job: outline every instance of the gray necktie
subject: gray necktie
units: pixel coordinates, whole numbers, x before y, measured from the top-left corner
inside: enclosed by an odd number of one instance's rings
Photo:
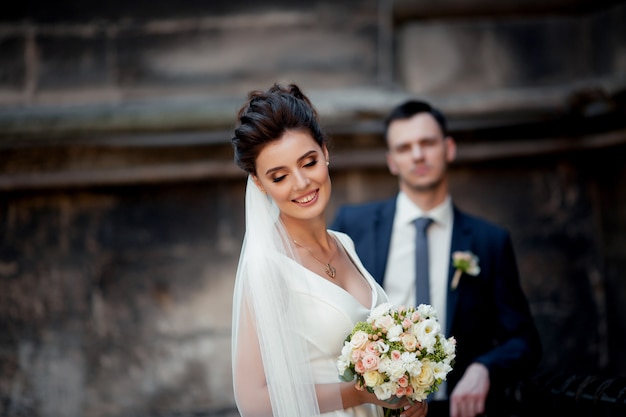
[[[429,266],[428,255],[428,250],[427,229],[433,221],[431,218],[421,217],[414,221],[416,228],[415,253],[415,273],[416,295],[416,307],[420,304],[430,304]]]

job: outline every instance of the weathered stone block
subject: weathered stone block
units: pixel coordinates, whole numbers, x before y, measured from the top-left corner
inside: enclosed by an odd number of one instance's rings
[[[378,62],[378,36],[377,17],[370,1],[353,14],[348,14],[339,7],[314,13],[282,12],[237,16],[222,23],[204,22],[181,23],[166,29],[145,28],[140,31],[121,32],[117,38],[119,83],[124,88],[192,88],[197,92],[203,91],[207,93],[232,92],[241,93],[277,82],[296,82],[306,89],[360,86],[375,84],[377,80]]]
[[[19,36],[0,36],[0,91],[5,90],[22,90],[24,86],[26,74],[25,57],[25,39]]]
[[[617,76],[623,78],[626,73],[626,2],[602,12],[590,19],[590,24],[589,28],[593,70],[595,75],[603,77]]]
[[[39,51],[38,76],[38,89],[43,91],[48,90],[89,88],[100,88],[112,85],[113,78],[112,67],[112,55],[105,35],[97,32],[83,36],[40,35],[37,39],[37,47]]]
[[[579,19],[545,18],[546,19],[509,20],[502,22],[472,20],[460,22],[412,23],[399,32],[399,69],[403,83],[412,91],[422,93],[478,92],[492,89],[525,88],[564,84],[590,76],[590,51],[583,22]]]

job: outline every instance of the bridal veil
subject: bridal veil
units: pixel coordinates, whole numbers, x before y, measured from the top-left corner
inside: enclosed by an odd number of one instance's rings
[[[250,175],[247,179],[245,205],[246,229],[237,272],[233,300],[233,331],[232,335],[233,377],[235,398],[242,417],[308,417],[320,414],[320,409],[342,409],[338,384],[332,384],[326,387],[323,395],[317,395],[306,341],[301,335],[303,316],[288,283],[302,273],[289,238],[279,218],[279,210],[275,203],[256,187]],[[260,400],[258,395],[249,395],[249,386],[245,384],[247,378],[259,371],[263,372],[267,386],[267,395]]]

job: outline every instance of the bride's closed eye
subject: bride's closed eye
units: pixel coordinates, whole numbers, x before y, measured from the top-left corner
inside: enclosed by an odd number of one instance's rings
[[[304,168],[309,168],[315,166],[319,161],[319,160],[315,158],[303,165]],[[286,177],[288,175],[284,174],[286,175],[281,175],[274,178],[272,178],[272,182],[277,183],[283,181]]]

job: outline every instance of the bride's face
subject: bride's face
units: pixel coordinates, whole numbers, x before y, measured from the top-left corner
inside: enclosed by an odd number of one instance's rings
[[[326,147],[321,147],[308,132],[291,130],[286,132],[278,139],[267,144],[258,155],[256,161],[256,168],[257,176],[253,177],[257,186],[275,201],[281,212],[281,216],[284,220],[293,219],[307,220],[317,218],[324,215],[324,211],[329,201],[331,192],[331,183],[327,167],[328,153]]]

